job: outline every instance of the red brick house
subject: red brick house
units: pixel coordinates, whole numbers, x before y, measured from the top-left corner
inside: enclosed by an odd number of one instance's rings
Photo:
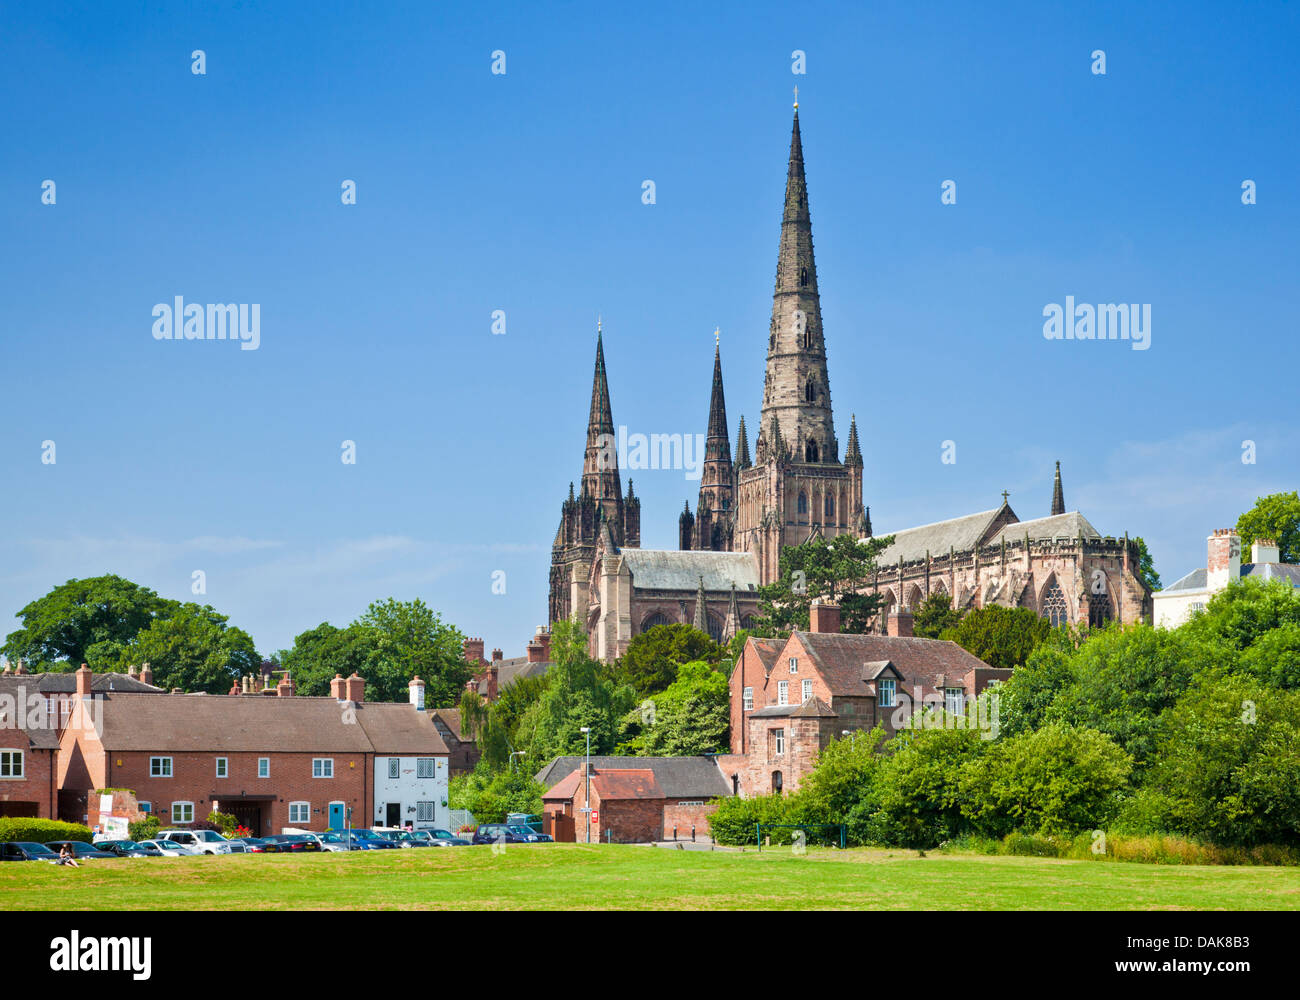
[[[693,826],[698,837],[708,837],[709,801],[732,793],[715,760],[709,757],[601,757],[591,757],[590,782],[584,775],[585,757],[559,757],[535,776],[548,790],[543,794],[544,830],[560,841],[587,841],[590,826],[590,839],[620,843],[645,843],[670,839],[675,829],[680,838],[689,838]],[[585,812],[589,787],[591,814]]]
[[[739,793],[746,796],[797,790],[802,777],[814,766],[818,754],[833,739],[880,725],[889,736],[908,723],[914,709],[935,705],[960,714],[989,683],[1010,677],[1010,670],[995,669],[954,643],[910,636],[910,614],[896,613],[890,616],[890,635],[841,633],[838,606],[814,603],[810,631],[792,633],[773,654],[773,640],[749,639],[731,675],[732,754],[720,761],[723,772],[736,784]]]
[[[0,677],[0,817],[55,818],[57,806],[57,756],[59,744],[57,729],[57,714],[46,711],[44,696],[22,675]]]
[[[352,826],[369,826],[376,811],[406,819],[417,803],[377,802],[376,787],[384,789],[392,761],[398,761],[394,782],[432,783],[419,812],[444,809],[445,785],[448,749],[423,707],[422,684],[417,707],[414,680],[411,703],[364,703],[364,681],[358,676],[334,679],[331,697],[297,697],[289,682],[281,682],[275,694],[225,696],[113,692],[91,699],[88,671],[78,671],[79,695],[61,739],[59,763],[60,819],[86,822],[90,792],[107,786],[132,790],[143,811],[157,813],[166,825],[202,820],[214,809],[234,815],[257,836],[279,833],[284,826],[312,829],[341,828],[350,816]]]

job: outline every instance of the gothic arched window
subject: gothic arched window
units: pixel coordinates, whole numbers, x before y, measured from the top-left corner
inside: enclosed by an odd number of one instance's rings
[[[811,403],[815,401],[815,383],[810,379],[806,384],[805,389],[805,401]]]
[[[825,518],[833,518],[835,513],[835,501],[833,495],[829,493],[825,496],[824,512]]]
[[[706,617],[707,629],[708,633],[714,642],[721,643],[724,622],[715,615],[707,612]]]
[[[801,515],[806,515],[808,512],[807,494],[801,491],[798,495],[797,500],[797,513]]]
[[[805,461],[811,463],[819,462],[819,452],[815,440],[810,438],[807,443],[805,449]]]
[[[1041,615],[1046,618],[1053,627],[1065,626],[1069,624],[1068,606],[1064,594],[1057,581],[1053,579],[1044,595]]]
[[[658,612],[649,616],[642,622],[641,629],[643,633],[656,626],[673,624],[673,621],[668,618],[665,614]]]
[[[1089,627],[1102,627],[1111,620],[1111,609],[1109,597],[1104,593],[1094,593],[1089,595]]]
[[[803,267],[800,271],[799,281],[800,287],[806,287],[809,283],[809,275],[807,267]]]

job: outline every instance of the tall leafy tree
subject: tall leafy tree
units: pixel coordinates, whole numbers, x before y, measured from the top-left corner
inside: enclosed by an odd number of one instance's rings
[[[845,533],[828,540],[816,538],[796,546],[786,546],[780,554],[778,580],[759,588],[759,617],[755,624],[755,635],[784,636],[795,630],[809,629],[811,601],[820,597],[841,607],[841,631],[855,633],[866,632],[878,611],[881,599],[878,595],[862,592],[874,581],[876,557],[893,542],[893,537],[859,539]]]
[[[116,575],[69,580],[17,612],[23,626],[7,636],[3,651],[10,660],[27,659],[34,670],[76,670],[84,661],[93,669],[111,669],[117,664],[125,647],[157,618],[172,612],[180,606],[178,602],[161,598],[153,591]]]
[[[1300,563],[1300,490],[1259,497],[1254,506],[1239,516],[1236,527],[1244,548],[1242,562],[1249,561],[1248,551],[1251,543],[1261,538],[1272,539],[1278,543],[1280,551],[1280,561],[1287,563]]]
[[[1162,589],[1162,582],[1159,574],[1155,569],[1153,559],[1144,540],[1140,535],[1133,539],[1138,548],[1138,567],[1136,575],[1153,592]]]
[[[702,660],[682,665],[675,681],[663,691],[643,701],[628,714],[624,723],[634,735],[619,746],[620,752],[661,756],[689,756],[726,750],[728,740],[730,700],[727,676]]]
[[[615,671],[619,681],[631,685],[638,695],[645,696],[663,691],[674,682],[682,665],[691,661],[703,660],[711,665],[719,662],[723,655],[722,649],[705,633],[688,624],[656,625],[630,640],[627,650],[617,663]]]
[[[969,611],[957,625],[943,632],[941,638],[953,641],[992,666],[1002,668],[1013,668],[1023,664],[1036,647],[1046,639],[1052,627],[1048,621],[1027,608],[1008,608],[997,605],[990,605]]]
[[[941,591],[935,591],[926,597],[915,613],[913,631],[916,636],[937,639],[947,629],[954,627],[961,622],[962,612],[952,608],[950,595]]]
[[[355,672],[364,677],[373,646],[370,632],[354,623],[341,629],[326,622],[295,636],[293,647],[278,654],[281,667],[288,670],[299,694],[309,696],[325,696],[330,694],[330,681],[337,675],[346,678]]]
[[[236,678],[257,669],[261,662],[250,636],[241,629],[229,626],[227,617],[208,607],[187,602],[165,617],[156,618],[133,638],[121,652],[117,669],[124,669],[128,663],[149,663],[153,671],[155,685],[166,688],[179,688],[188,692],[226,693]]]

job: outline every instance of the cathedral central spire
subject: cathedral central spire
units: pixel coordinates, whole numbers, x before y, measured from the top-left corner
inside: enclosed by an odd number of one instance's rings
[[[838,445],[834,432],[828,372],[823,332],[798,109],[794,110],[771,322],[759,447],[765,453],[773,444],[762,439],[775,417],[793,461],[812,464],[839,464]]]
[[[622,495],[616,444],[616,430],[613,422],[603,349],[603,334],[598,330],[597,346],[582,481],[582,493],[597,500],[616,500],[621,503]]]

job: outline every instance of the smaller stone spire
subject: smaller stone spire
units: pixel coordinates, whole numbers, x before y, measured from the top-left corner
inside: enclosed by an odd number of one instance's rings
[[[1060,515],[1066,512],[1063,496],[1063,490],[1060,469],[1060,462],[1058,459],[1055,464],[1055,473],[1051,511],[1051,515]]]
[[[693,623],[695,628],[708,634],[708,628],[704,582],[702,575],[699,578],[699,583],[696,598],[694,621]]]
[[[723,628],[722,639],[724,643],[730,642],[740,630],[740,620],[734,580],[732,582],[727,613]]]
[[[856,417],[852,414],[849,436],[846,449],[844,464],[851,467],[863,467],[863,461],[856,428]]]
[[[679,516],[679,548],[684,551],[692,549],[692,544],[695,520],[689,508],[689,501],[684,501],[684,511]]]
[[[736,453],[735,470],[740,471],[750,468],[752,464],[743,414],[739,422],[738,440]]]

